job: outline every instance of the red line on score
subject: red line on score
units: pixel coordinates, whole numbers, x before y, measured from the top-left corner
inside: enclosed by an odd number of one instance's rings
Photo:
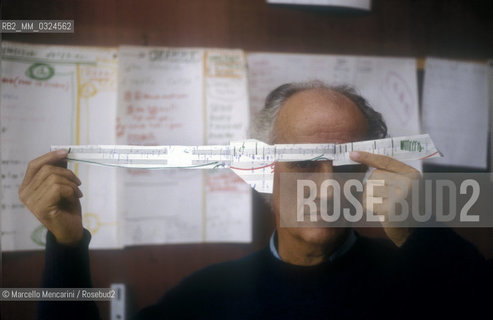
[[[419,159],[419,160],[423,160],[431,157],[439,153],[437,150],[435,153],[429,155]]]
[[[238,170],[242,170],[246,171],[253,170],[257,170],[269,167],[271,167],[276,164],[274,162],[272,163],[271,164],[260,167],[252,168],[239,168],[230,166],[231,169]]]

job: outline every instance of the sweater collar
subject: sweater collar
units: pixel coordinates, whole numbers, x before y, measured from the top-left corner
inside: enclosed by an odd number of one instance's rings
[[[356,234],[353,229],[350,229],[349,234],[346,238],[343,244],[340,246],[329,256],[328,261],[332,262],[341,257],[345,254],[353,247],[356,242],[357,238]],[[280,261],[282,260],[278,252],[278,242],[277,231],[275,230],[270,238],[269,244],[269,248],[271,253],[274,257]]]

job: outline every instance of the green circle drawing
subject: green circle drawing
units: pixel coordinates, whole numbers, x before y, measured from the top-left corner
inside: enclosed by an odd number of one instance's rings
[[[43,63],[35,63],[29,67],[26,71],[26,76],[30,77],[31,79],[38,80],[47,80],[54,76],[55,71],[53,67],[47,64]]]
[[[36,228],[35,228],[31,234],[31,239],[32,241],[40,246],[45,246],[45,242],[47,230],[44,226],[45,225],[40,225]]]

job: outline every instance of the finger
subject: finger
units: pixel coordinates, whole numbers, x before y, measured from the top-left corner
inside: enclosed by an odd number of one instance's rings
[[[56,150],[58,151],[53,151],[45,154],[31,161],[28,166],[22,183],[21,188],[25,185],[28,184],[35,175],[44,165],[49,164],[55,164],[63,160],[67,155],[67,150]]]
[[[58,184],[62,185],[66,185],[72,187],[76,193],[77,197],[82,197],[82,193],[80,189],[78,188],[78,184],[74,183],[72,180],[68,179],[65,177],[57,175],[51,175],[46,179],[44,183],[40,184],[36,190],[33,191],[36,192],[39,190],[44,190],[48,188],[52,185]]]
[[[50,165],[45,165],[40,169],[36,175],[32,179],[30,184],[29,182],[30,189],[33,190],[37,189],[40,184],[47,180],[53,182],[58,180],[54,179],[58,176],[63,177],[71,181],[77,185],[81,185],[81,181],[72,171],[65,168],[58,167]]]
[[[352,151],[350,155],[351,160],[376,168],[398,173],[408,173],[413,174],[420,173],[412,167],[407,165],[402,162],[387,156],[361,151]]]
[[[382,170],[378,169],[374,171],[365,184],[365,187],[363,196],[369,196],[378,197],[386,199],[394,199],[392,200],[401,199],[407,197],[411,190],[413,181],[405,176]],[[381,185],[382,181],[384,185]]]
[[[365,212],[374,214],[375,215],[385,215],[388,213],[389,209],[389,204],[390,206],[388,199],[384,198],[376,197],[365,197],[363,201],[363,207]]]
[[[67,185],[59,184],[55,184],[50,186],[49,186],[36,202],[35,206],[37,210],[40,219],[51,219],[56,218],[58,214],[65,212],[60,207],[61,202],[64,200],[69,203],[73,205],[79,202],[76,192],[73,187]]]
[[[65,177],[59,176],[54,175],[49,178],[39,185],[37,189],[31,190],[33,186],[28,186],[21,191],[19,196],[20,200],[32,211],[43,211],[47,207],[42,205],[46,200],[50,201],[50,198],[43,199],[48,192],[57,186],[63,186],[70,187],[73,191],[74,195],[78,198],[82,197],[83,195],[81,191],[75,183]]]
[[[404,199],[409,195],[409,191],[407,188],[395,187],[382,187],[378,186],[374,188],[373,187],[372,193],[364,193],[364,196],[376,197],[395,202],[401,200],[399,199]]]
[[[390,193],[389,190],[389,188],[385,186],[376,186],[372,188],[372,192],[370,195],[365,189],[364,196],[366,196],[367,195],[373,197],[388,198]]]

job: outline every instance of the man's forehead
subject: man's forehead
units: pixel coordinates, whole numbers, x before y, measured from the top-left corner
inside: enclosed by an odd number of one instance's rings
[[[367,132],[367,120],[353,101],[341,94],[328,89],[311,89],[297,93],[286,100],[280,110],[275,129],[276,143],[339,143],[362,140],[365,139]]]

